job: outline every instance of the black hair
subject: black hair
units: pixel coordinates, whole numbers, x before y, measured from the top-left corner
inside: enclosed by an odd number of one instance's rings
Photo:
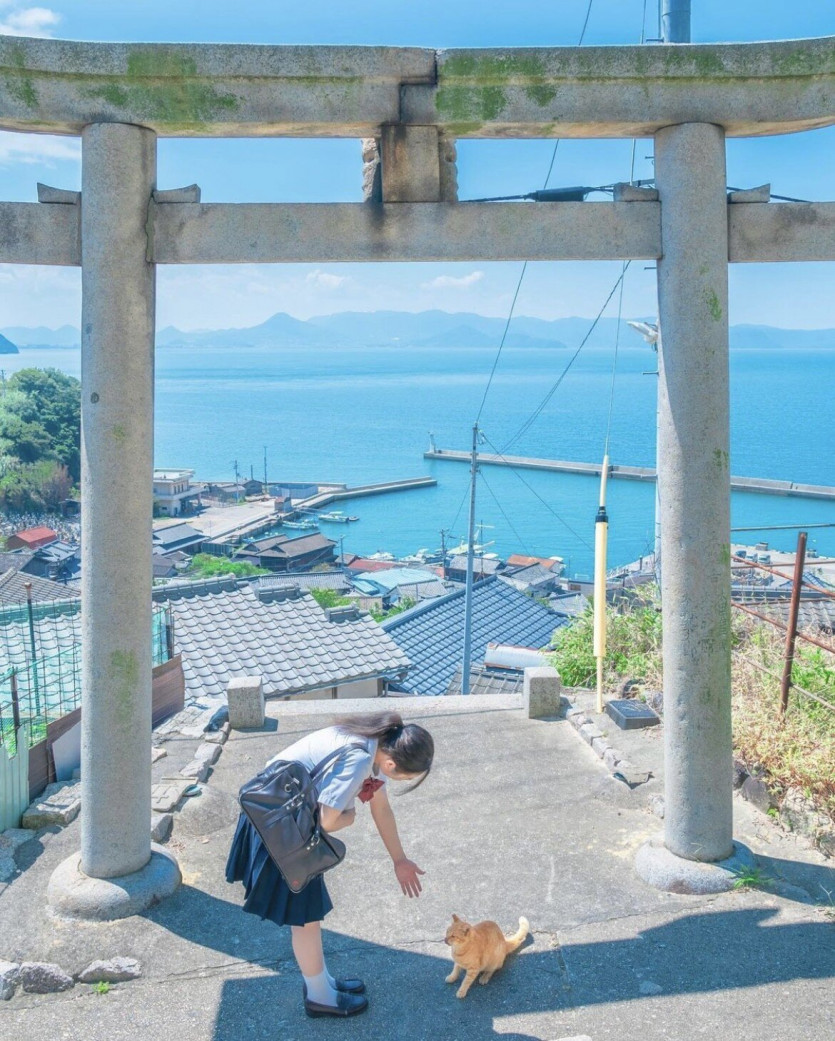
[[[434,742],[430,732],[415,723],[404,724],[402,717],[397,712],[381,712],[372,714],[344,717],[337,720],[336,725],[341,731],[358,736],[377,739],[379,748],[393,760],[400,772],[411,774],[422,774],[418,781],[405,790],[411,791],[422,783],[431,770],[434,754]]]

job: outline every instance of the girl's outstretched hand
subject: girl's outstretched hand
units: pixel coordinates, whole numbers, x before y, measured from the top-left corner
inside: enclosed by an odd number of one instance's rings
[[[402,891],[404,895],[411,897],[416,897],[420,895],[422,888],[418,876],[426,874],[414,862],[408,859],[402,859],[394,862],[394,870]]]

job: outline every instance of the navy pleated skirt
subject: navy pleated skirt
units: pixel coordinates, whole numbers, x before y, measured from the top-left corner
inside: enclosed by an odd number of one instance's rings
[[[315,877],[297,894],[290,890],[268,853],[260,837],[246,815],[241,813],[226,865],[226,878],[229,883],[242,881],[246,890],[243,910],[282,925],[302,926],[311,922],[321,921],[333,907],[322,876]]]

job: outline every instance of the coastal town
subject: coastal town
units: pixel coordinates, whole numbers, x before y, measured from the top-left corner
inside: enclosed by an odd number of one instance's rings
[[[591,0],[562,5],[219,5],[120,5],[0,0],[0,289],[0,852],[0,1033],[17,1039],[321,1041],[324,1019],[365,1014],[359,1037],[430,1041],[756,1038],[807,1041],[835,1026],[835,489],[826,444],[835,330],[825,264],[835,261],[835,204],[831,200],[835,37],[826,5],[710,5],[676,0],[640,5]]]

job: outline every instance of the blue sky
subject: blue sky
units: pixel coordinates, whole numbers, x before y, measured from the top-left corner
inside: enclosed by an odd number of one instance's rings
[[[490,5],[483,0],[322,2],[195,0],[44,0],[36,6],[19,0],[0,0],[0,32],[100,41],[165,41],[473,47],[575,45],[583,25],[589,0],[518,0]],[[506,315],[521,269],[519,264],[371,265],[255,265],[159,269],[158,321],[183,328],[249,326],[283,310],[300,317],[349,310],[434,308]],[[160,140],[158,184],[163,188],[199,182],[205,201],[358,201],[362,190],[358,141],[238,140]],[[733,266],[730,271],[730,320],[796,327],[835,327],[835,264]],[[728,184],[748,186],[770,181],[775,193],[813,200],[835,200],[835,128],[802,134],[728,142]],[[835,4],[830,0],[737,0],[692,0],[693,42],[738,41],[835,35]],[[459,192],[461,199],[526,192],[542,186],[553,150],[553,141],[459,143]],[[529,264],[516,312],[548,318],[597,314],[620,269],[616,264]],[[80,273],[69,269],[0,267],[0,326],[80,323]],[[65,188],[80,188],[80,148],[77,139],[0,133],[0,199],[34,201],[37,180]],[[628,141],[561,142],[550,184],[607,183],[629,178],[632,148]],[[593,0],[585,44],[638,43],[645,11],[645,37],[657,36],[657,0]],[[623,307],[628,315],[655,314],[655,273],[635,263],[627,276]],[[635,177],[652,176],[651,141],[637,142]]]

